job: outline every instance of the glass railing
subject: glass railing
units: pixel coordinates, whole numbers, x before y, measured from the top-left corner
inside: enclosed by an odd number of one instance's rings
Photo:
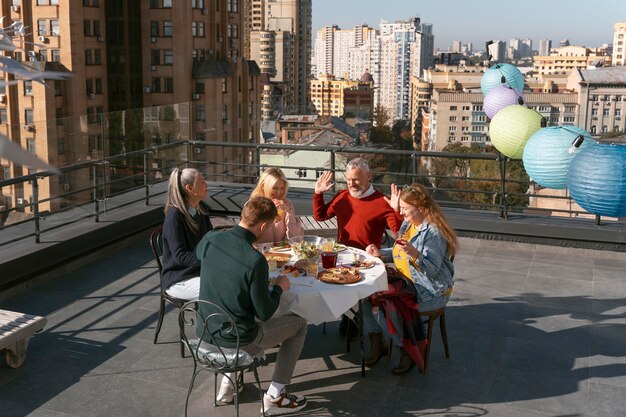
[[[512,213],[526,213],[588,218],[591,223],[600,219],[577,208],[569,196],[544,194],[528,178],[520,161],[511,161],[497,154],[483,153],[476,154],[432,152],[341,146],[306,146],[294,144],[265,144],[177,140],[170,143],[154,143],[141,149],[128,149],[109,156],[101,155],[73,164],[60,167],[60,174],[39,172],[0,181],[0,189],[6,205],[0,210],[0,236],[10,228],[20,226],[20,233],[12,232],[10,238],[1,239],[0,246],[33,236],[37,243],[42,233],[86,219],[98,222],[104,212],[122,209],[130,204],[144,201],[147,205],[155,195],[164,194],[165,186],[156,186],[165,182],[174,167],[194,167],[200,170],[208,181],[233,184],[233,187],[256,184],[260,171],[269,166],[279,166],[285,173],[292,189],[297,188],[313,190],[315,182],[321,172],[328,170],[336,173],[336,189],[345,188],[344,172],[347,161],[358,156],[368,160],[372,169],[374,186],[387,194],[391,183],[401,184],[420,183],[428,187],[443,207],[497,212],[505,220]],[[58,217],[53,226],[42,229],[41,218],[54,215]],[[16,195],[29,196],[20,199]],[[71,215],[62,216],[71,210]]]

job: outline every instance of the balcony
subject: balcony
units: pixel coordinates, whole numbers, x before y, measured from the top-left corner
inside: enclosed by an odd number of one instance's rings
[[[446,314],[451,357],[446,360],[437,330],[433,338],[428,374],[413,372],[393,377],[383,360],[361,377],[357,345],[348,353],[334,323],[328,323],[326,335],[320,326],[310,326],[307,340],[294,374],[291,389],[310,398],[305,412],[320,416],[395,415],[416,414],[441,415],[621,415],[626,383],[624,363],[626,341],[624,224],[607,219],[548,216],[518,204],[508,178],[464,178],[466,188],[444,188],[441,181],[455,175],[431,174],[424,168],[424,161],[460,159],[459,155],[373,149],[333,147],[315,148],[308,170],[331,169],[341,172],[352,151],[362,155],[384,154],[386,158],[405,158],[390,171],[374,173],[376,185],[383,190],[391,180],[401,184],[429,180],[441,185],[435,194],[461,237],[461,249],[455,260],[456,286]],[[265,152],[293,154],[303,150],[297,146],[182,141],[61,168],[64,184],[71,180],[78,186],[39,199],[40,192],[26,207],[5,209],[2,214],[21,213],[23,220],[0,229],[0,271],[0,307],[49,317],[46,330],[31,340],[25,365],[14,371],[0,363],[0,408],[10,415],[181,416],[193,363],[179,357],[175,310],[168,311],[157,345],[152,344],[158,306],[158,274],[147,243],[148,232],[161,221],[167,174],[173,165],[196,166],[205,171],[210,182],[209,203],[217,222],[232,221],[249,195]],[[233,416],[232,406],[212,407],[212,375],[200,374],[191,398],[190,415]],[[292,184],[289,193],[299,214],[310,214],[311,187],[316,177],[297,178],[290,166],[282,165]],[[41,174],[1,181],[1,190],[43,190],[60,181],[57,175]],[[215,156],[236,148],[251,159],[240,164],[196,159],[195,148],[205,148],[204,155]],[[259,403],[256,391],[247,376],[240,415],[258,415]],[[508,163],[492,154],[471,157],[499,167]],[[490,203],[469,203],[458,196],[488,194]],[[260,370],[264,388],[273,370],[273,364]],[[497,186],[487,191],[476,184],[491,181]],[[573,209],[562,214],[583,216]],[[275,360],[274,350],[268,352],[271,361]]]

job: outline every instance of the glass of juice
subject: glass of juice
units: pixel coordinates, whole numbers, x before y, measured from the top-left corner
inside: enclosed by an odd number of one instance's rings
[[[327,269],[336,267],[337,259],[337,252],[327,251],[325,251],[321,253],[322,268]]]

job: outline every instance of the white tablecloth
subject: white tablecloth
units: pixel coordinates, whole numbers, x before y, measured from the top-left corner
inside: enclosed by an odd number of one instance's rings
[[[358,249],[350,248],[339,253],[337,265],[346,264],[352,262],[352,252],[356,252],[360,259],[376,260],[376,266],[360,271],[363,276],[362,280],[356,283],[343,285],[329,284],[319,281],[315,277],[307,276],[292,277],[288,274],[291,284],[290,290],[282,294],[279,308],[274,315],[280,315],[292,312],[306,319],[309,323],[317,325],[324,322],[336,320],[362,299],[376,292],[388,290],[387,276],[384,264],[377,258],[372,257]],[[270,277],[276,277],[281,271],[270,271]],[[297,259],[293,256],[292,262]]]

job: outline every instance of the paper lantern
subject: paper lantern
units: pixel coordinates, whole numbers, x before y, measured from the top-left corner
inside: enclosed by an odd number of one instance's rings
[[[484,112],[491,120],[499,110],[511,105],[524,105],[525,103],[524,95],[521,91],[513,89],[507,86],[500,85],[491,89],[486,95],[484,99],[483,106]]]
[[[529,138],[542,127],[541,124],[543,119],[541,115],[535,111],[520,105],[513,105],[500,110],[491,121],[489,129],[489,133],[491,141],[498,150],[505,155],[513,159],[521,159],[523,154],[524,147]]]
[[[578,127],[572,126],[552,126],[541,129],[531,136],[525,145],[522,158],[526,172],[536,183],[548,188],[559,189],[567,189],[567,174],[570,163],[576,154],[586,147],[596,143],[588,132]],[[573,143],[580,135],[584,138],[578,147],[573,147]]]
[[[497,86],[504,85],[522,92],[524,88],[524,77],[518,68],[513,65],[504,63],[505,64],[497,64],[488,69],[481,78],[481,89],[484,95],[486,96],[490,90]]]
[[[580,150],[572,160],[568,171],[567,184],[570,194],[574,201],[584,209],[593,214],[611,217],[626,217],[626,146],[621,145],[597,143]]]

